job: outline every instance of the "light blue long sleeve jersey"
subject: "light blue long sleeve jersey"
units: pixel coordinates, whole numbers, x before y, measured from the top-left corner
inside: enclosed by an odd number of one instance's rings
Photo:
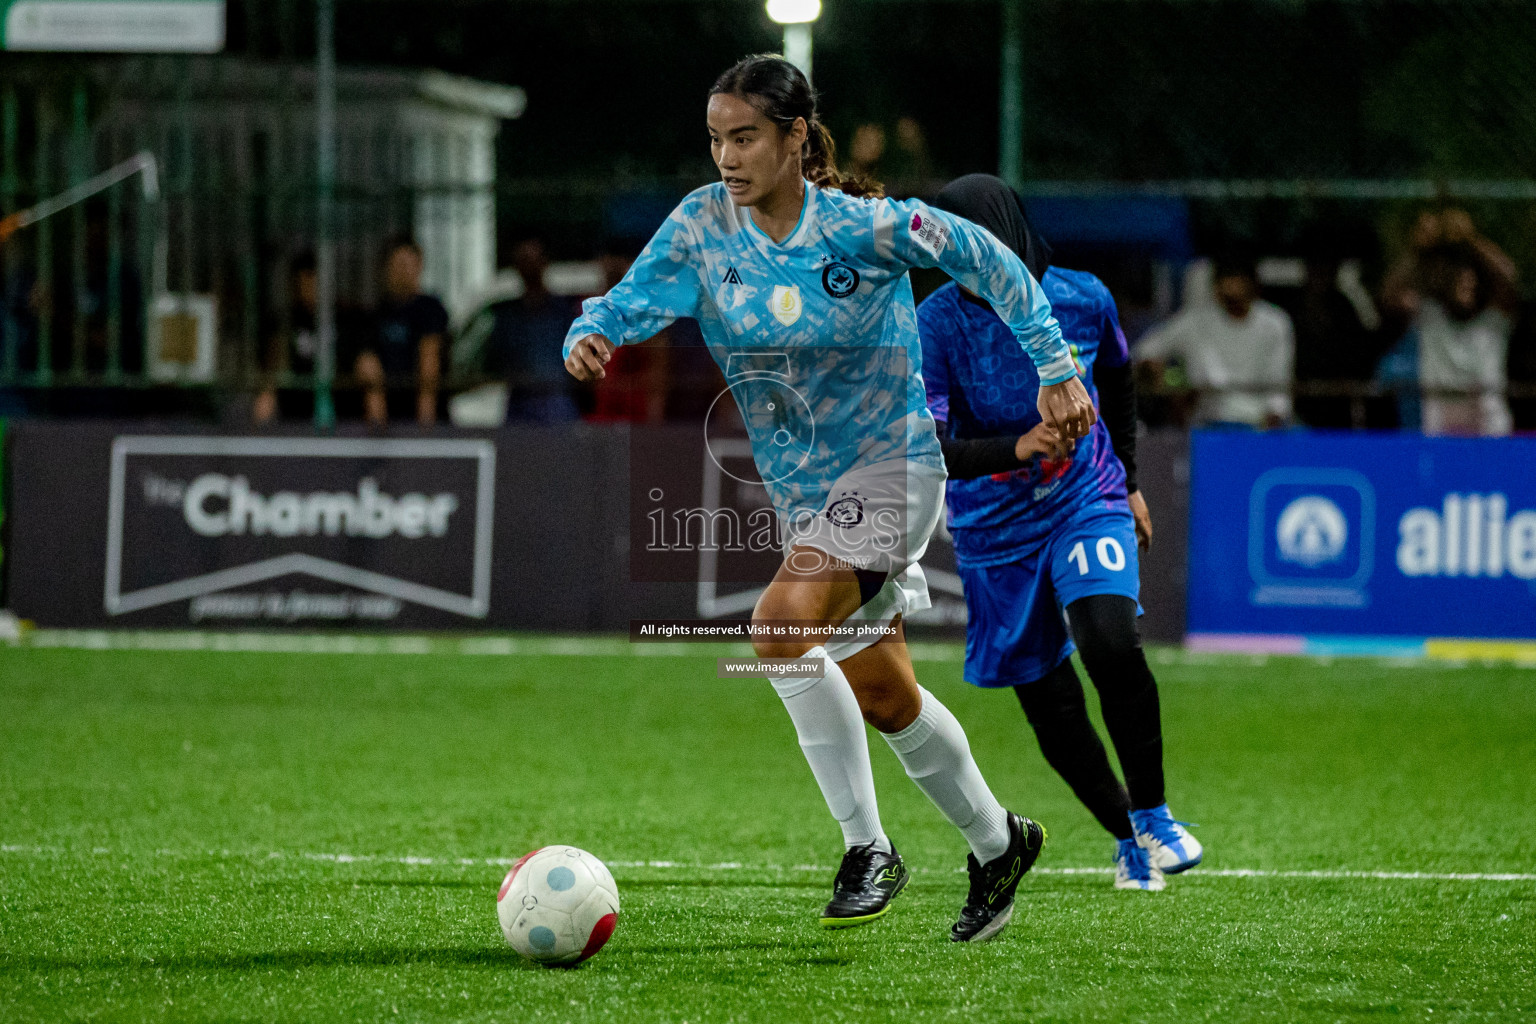
[[[1016,335],[1047,385],[1073,378],[1076,369],[1043,291],[1016,255],[982,227],[914,200],[861,199],[808,183],[800,221],[783,243],[774,243],[718,182],[692,192],[671,214],[621,281],[605,295],[587,300],[564,341],[566,357],[581,337],[598,333],[616,344],[644,342],[679,317],[694,317],[741,410],[757,467],[777,511],[786,517],[821,510],[836,479],[854,467],[904,457],[942,470],[943,462],[921,375],[921,347],[908,269],[935,266],[989,302]]]

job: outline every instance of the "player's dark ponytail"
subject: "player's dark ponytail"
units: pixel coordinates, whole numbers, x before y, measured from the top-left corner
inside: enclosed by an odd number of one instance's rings
[[[807,137],[802,150],[803,174],[818,187],[837,189],[854,196],[876,198],[884,196],[884,188],[878,183],[860,175],[844,174],[837,168],[834,142],[830,133],[819,120],[815,94],[803,73],[790,62],[776,54],[757,54],[745,58],[720,75],[709,94],[730,94],[744,99],[765,114],[783,130],[789,130],[797,118],[804,118],[808,127]]]

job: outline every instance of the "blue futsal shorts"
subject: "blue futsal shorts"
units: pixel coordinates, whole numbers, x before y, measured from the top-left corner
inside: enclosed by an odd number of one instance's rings
[[[1139,569],[1133,517],[1128,507],[1093,504],[1075,511],[1035,553],[992,567],[959,568],[968,612],[965,678],[979,687],[1004,687],[1033,682],[1049,673],[1075,651],[1066,623],[1064,609],[1079,598],[1096,595],[1119,595],[1139,600]]]

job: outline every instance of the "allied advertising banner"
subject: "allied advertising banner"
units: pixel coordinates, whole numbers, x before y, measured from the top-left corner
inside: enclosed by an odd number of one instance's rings
[[[1400,434],[1256,433],[1198,431],[1192,440],[1188,625],[1195,646],[1310,651],[1329,649],[1413,653],[1429,643],[1463,639],[1536,640],[1536,438],[1456,439]]]

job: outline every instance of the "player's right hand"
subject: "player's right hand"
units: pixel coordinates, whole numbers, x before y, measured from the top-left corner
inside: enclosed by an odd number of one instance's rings
[[[1037,406],[1044,422],[1050,425],[1066,438],[1073,440],[1087,436],[1090,429],[1097,420],[1097,413],[1082,381],[1075,376],[1057,384],[1040,386]]]
[[[1149,510],[1144,497],[1138,489],[1128,495],[1128,503],[1133,515],[1135,532],[1139,549],[1144,553],[1149,550],[1153,532]]]
[[[605,378],[604,366],[611,359],[616,346],[605,337],[599,334],[589,334],[578,340],[565,361],[565,367],[577,380],[588,381]]]
[[[1042,455],[1056,461],[1061,461],[1070,456],[1076,443],[1063,437],[1059,432],[1048,424],[1042,422],[1018,438],[1015,447],[1015,456],[1021,463],[1036,455]]]

